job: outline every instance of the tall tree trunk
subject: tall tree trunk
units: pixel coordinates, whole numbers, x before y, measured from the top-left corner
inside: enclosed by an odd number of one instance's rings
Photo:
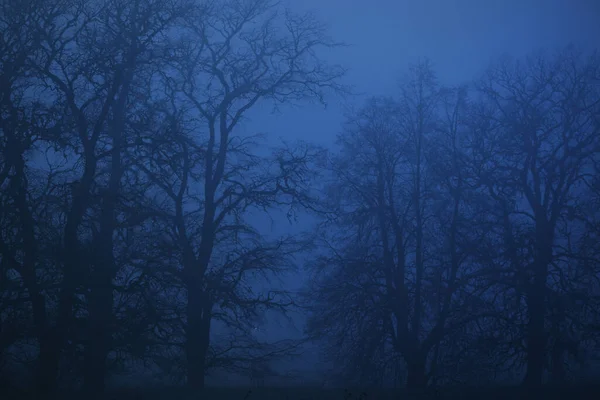
[[[99,396],[103,394],[105,388],[106,368],[106,360],[110,345],[111,338],[114,325],[113,320],[113,303],[112,272],[110,266],[98,263],[97,267],[103,271],[94,274],[94,281],[88,296],[88,332],[87,343],[84,355],[84,390],[88,395]]]
[[[112,335],[114,331],[113,298],[113,280],[117,272],[113,252],[114,211],[115,207],[116,196],[109,195],[105,197],[104,211],[102,217],[103,221],[101,229],[100,237],[96,243],[96,251],[87,299],[88,303],[88,319],[87,323],[88,335],[84,358],[84,390],[88,393],[92,393],[98,395],[104,392],[104,383],[106,375],[106,359],[110,348]],[[109,201],[108,197],[115,197]]]
[[[194,391],[204,389],[205,379],[205,365],[207,350],[208,350],[212,307],[207,296],[203,291],[201,286],[198,282],[194,282],[188,285],[187,323],[186,342],[187,376],[187,386]]]
[[[36,390],[39,395],[51,395],[56,391],[57,387],[59,373],[58,364],[60,357],[61,348],[57,346],[58,341],[56,335],[57,333],[55,329],[49,327],[39,341],[39,352],[38,363],[36,373]]]
[[[552,257],[552,234],[553,230],[547,222],[545,217],[537,212],[536,219],[536,253],[533,265],[533,278],[529,285],[527,292],[527,307],[528,311],[527,336],[527,367],[524,384],[530,387],[538,387],[542,385],[545,366],[547,335],[545,331],[545,321],[547,305],[546,296],[546,283],[548,272],[548,266]]]
[[[93,145],[87,144],[84,154],[85,160],[84,170],[81,180],[73,189],[73,195],[71,207],[68,213],[63,235],[63,244],[61,250],[61,258],[63,269],[63,276],[58,301],[58,313],[55,327],[48,332],[48,346],[51,350],[44,355],[45,359],[42,363],[44,371],[40,374],[48,381],[52,380],[56,381],[59,375],[60,356],[68,337],[73,320],[74,295],[78,285],[82,282],[82,278],[85,272],[82,264],[87,261],[88,256],[84,256],[79,241],[78,231],[89,204],[90,194],[90,188],[94,180],[97,164]]]
[[[215,193],[222,177],[226,153],[226,144],[221,143],[221,150],[218,157],[217,168],[213,177],[213,161],[215,142],[215,134],[214,119],[209,124],[210,139],[207,149],[205,165],[206,171],[204,186],[205,191],[204,195],[205,202],[200,244],[197,258],[193,255],[193,251],[186,239],[184,243],[184,266],[187,283],[187,320],[186,343],[185,347],[187,363],[187,386],[193,390],[200,390],[204,388],[205,378],[205,361],[210,339],[210,328],[212,316],[212,302],[205,290],[204,285],[205,273],[209,265],[214,247],[215,233],[215,217],[217,209],[215,202]],[[227,140],[227,132],[223,130],[221,140]]]
[[[123,175],[122,156],[123,138],[125,127],[126,117],[125,112],[130,85],[133,77],[134,56],[130,55],[127,65],[123,66],[126,71],[119,93],[118,100],[112,105],[113,115],[110,125],[110,136],[112,140],[110,178],[103,197],[100,230],[97,246],[97,253],[92,274],[92,285],[88,298],[88,312],[89,316],[88,327],[90,331],[85,357],[84,386],[86,392],[98,395],[104,392],[104,384],[106,376],[106,360],[111,344],[111,340],[115,325],[113,321],[113,282],[118,270],[114,256],[114,242],[113,238],[116,224],[116,213],[119,195],[121,191],[121,180]],[[135,54],[135,50],[131,50],[131,54]]]
[[[419,351],[409,358],[410,362],[408,362],[408,371],[406,385],[407,389],[420,391],[425,389],[427,383],[426,370],[426,357]]]
[[[58,358],[59,353],[55,345],[55,337],[53,329],[49,326],[46,308],[46,300],[38,283],[36,275],[37,251],[37,242],[35,234],[35,221],[29,206],[27,195],[28,186],[25,161],[22,155],[25,149],[21,149],[16,140],[8,141],[15,154],[10,158],[15,169],[13,180],[15,184],[15,198],[21,225],[23,240],[23,262],[22,267],[19,271],[27,288],[32,306],[33,319],[39,347],[39,352],[36,371],[36,388],[39,394],[46,394],[53,393],[56,388],[58,373],[58,365],[53,362]],[[8,137],[15,139],[14,134]]]
[[[553,384],[559,385],[565,382],[566,378],[566,374],[564,362],[565,352],[564,346],[561,339],[559,339],[558,343],[555,344],[552,350],[551,357],[551,380]]]
[[[546,336],[544,330],[544,326],[545,306],[543,298],[543,294],[538,291],[531,289],[528,298],[528,311],[527,338],[527,366],[524,384],[531,387],[541,386],[543,379],[545,351],[546,345]]]

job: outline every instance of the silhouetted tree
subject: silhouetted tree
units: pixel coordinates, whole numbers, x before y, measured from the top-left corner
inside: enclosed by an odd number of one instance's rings
[[[534,54],[521,62],[505,60],[492,67],[478,86],[487,104],[482,109],[482,128],[479,148],[480,176],[504,210],[507,229],[506,256],[516,264],[516,296],[523,294],[526,313],[526,327],[527,371],[525,381],[528,385],[541,385],[545,367],[550,333],[547,327],[551,313],[563,323],[570,324],[575,322],[569,316],[564,301],[573,302],[581,289],[578,268],[572,269],[574,261],[564,249],[580,240],[569,231],[582,226],[574,221],[583,192],[582,186],[591,172],[593,160],[600,148],[597,118],[600,102],[597,86],[600,65],[596,55],[584,56],[571,47],[551,57],[544,54]],[[514,240],[515,229],[524,233],[524,240]]]
[[[486,309],[471,300],[465,292],[472,289],[469,276],[477,269],[478,256],[486,242],[486,228],[479,223],[480,208],[469,187],[470,175],[461,146],[465,139],[467,105],[465,89],[446,89],[439,87],[429,63],[423,62],[415,66],[397,101],[391,99],[373,100],[349,121],[346,133],[340,136],[341,153],[332,160],[333,183],[330,188],[334,217],[327,230],[325,255],[316,263],[325,276],[314,289],[318,292],[311,330],[316,335],[330,335],[341,352],[348,351],[363,361],[351,363],[360,370],[380,374],[382,366],[374,370],[370,363],[398,363],[393,353],[400,354],[406,364],[408,386],[418,388],[426,384],[436,359],[439,345],[445,336],[462,326],[485,316]],[[470,309],[470,315],[463,314],[465,307]]]
[[[320,152],[309,145],[276,149],[271,157],[258,152],[256,138],[237,135],[236,128],[248,111],[261,101],[271,101],[277,104],[313,98],[322,101],[326,91],[342,89],[337,80],[344,74],[343,69],[320,62],[313,51],[320,47],[333,47],[338,45],[328,39],[324,27],[310,15],[298,16],[282,12],[276,3],[263,0],[213,2],[189,14],[168,74],[163,74],[162,81],[170,99],[181,99],[168,106],[167,113],[178,122],[178,115],[187,121],[181,125],[179,137],[172,144],[155,142],[140,166],[170,203],[172,239],[180,255],[182,280],[187,294],[187,308],[185,332],[188,385],[195,388],[203,387],[210,344],[211,323],[216,319],[233,328],[248,330],[260,309],[273,308],[283,310],[293,303],[285,289],[255,295],[247,280],[252,276],[271,277],[290,267],[290,256],[304,246],[304,242],[290,237],[268,242],[245,220],[249,212],[259,210],[268,211],[274,207],[309,206],[311,199],[309,184],[310,165]],[[157,153],[165,148],[164,159]],[[285,29],[276,28],[281,23]]]
[[[185,380],[191,389],[203,388],[205,376],[215,368],[240,373],[259,370],[277,358],[298,353],[302,340],[267,341],[253,329],[271,310],[285,314],[299,305],[293,293],[276,280],[297,267],[298,255],[312,251],[308,337],[326,341],[324,349],[346,378],[368,385],[392,385],[403,379],[411,389],[452,382],[499,382],[526,369],[525,384],[540,385],[546,372],[555,383],[570,379],[600,345],[600,85],[599,54],[585,55],[570,47],[551,56],[538,52],[521,61],[501,60],[470,88],[442,86],[427,60],[413,66],[395,98],[374,98],[349,116],[333,153],[306,142],[272,144],[239,128],[258,105],[295,105],[345,91],[343,68],[323,62],[318,52],[339,46],[312,14],[295,15],[271,0],[0,0],[0,369],[31,373],[39,396],[81,384],[89,396],[101,396],[110,373],[143,368]],[[283,211],[292,221],[301,208],[322,217],[316,235],[266,235],[254,219]]]
[[[319,47],[336,47],[326,34],[326,29],[310,15],[292,15],[270,1],[99,1],[60,0],[48,2],[3,2],[2,71],[2,148],[1,183],[8,212],[3,212],[2,264],[8,286],[2,297],[19,297],[21,313],[30,303],[39,350],[38,384],[43,392],[57,388],[61,360],[77,363],[81,355],[84,387],[91,393],[102,393],[108,364],[123,361],[123,350],[134,358],[147,359],[157,347],[182,344],[168,342],[168,334],[184,334],[190,386],[202,386],[208,351],[210,324],[214,317],[238,332],[245,329],[267,308],[285,309],[293,303],[285,291],[272,290],[256,296],[247,278],[252,274],[270,277],[292,266],[292,255],[306,245],[295,237],[265,241],[244,218],[249,212],[279,206],[308,206],[311,200],[309,185],[310,165],[320,152],[309,144],[278,148],[267,159],[254,147],[254,139],[233,135],[246,112],[262,99],[278,104],[314,98],[322,102],[326,91],[341,89],[337,81],[345,70],[322,63],[313,52]],[[7,345],[30,331],[25,323],[16,336],[3,326],[2,333]],[[8,301],[1,321],[7,321],[14,308]],[[40,276],[50,276],[53,282],[48,288],[41,286]],[[186,291],[187,302],[181,302],[180,290]],[[180,180],[165,175],[170,168]],[[215,247],[223,258],[214,260]],[[32,153],[46,157],[26,158]],[[195,200],[196,210],[188,207]]]
[[[331,355],[368,381],[364,372],[383,371],[398,353],[406,364],[408,387],[423,387],[433,376],[437,382],[472,379],[492,381],[525,363],[527,367],[526,384],[533,386],[541,384],[543,371],[549,366],[555,381],[565,380],[566,366],[584,361],[580,343],[591,344],[590,321],[597,321],[596,284],[597,256],[588,257],[595,216],[586,205],[593,203],[593,176],[598,150],[598,56],[586,57],[569,48],[553,57],[535,55],[522,62],[505,62],[495,65],[477,87],[477,93],[470,100],[464,88],[446,89],[438,86],[427,62],[412,70],[412,79],[403,87],[400,99],[374,99],[349,119],[348,128],[339,138],[340,151],[331,161],[332,182],[328,183],[331,217],[323,223],[323,252],[313,265],[316,270],[310,333],[329,340]],[[455,367],[470,362],[478,364],[478,370]]]

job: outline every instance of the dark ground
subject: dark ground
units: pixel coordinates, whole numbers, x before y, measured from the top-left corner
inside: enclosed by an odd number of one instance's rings
[[[207,388],[201,393],[192,393],[182,388],[150,388],[124,389],[114,390],[99,398],[99,400],[190,400],[194,399],[213,400],[344,400],[384,400],[401,399],[412,400],[455,399],[474,400],[485,399],[511,400],[528,399],[584,400],[600,399],[600,384],[578,385],[580,386],[547,387],[534,391],[528,391],[517,387],[471,388],[439,388],[420,395],[402,390],[380,390],[363,392],[359,390],[335,389],[324,389],[300,387],[282,388]],[[0,393],[0,399],[38,399],[39,397],[30,393],[13,391],[12,393]],[[76,400],[91,400],[90,396],[73,393],[64,393],[51,397],[55,399]]]

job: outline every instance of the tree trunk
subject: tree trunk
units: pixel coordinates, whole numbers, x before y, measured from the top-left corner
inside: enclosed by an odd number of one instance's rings
[[[94,265],[90,275],[89,293],[87,297],[88,303],[88,335],[84,358],[84,389],[86,393],[98,396],[105,392],[106,360],[111,347],[111,342],[115,327],[113,311],[113,280],[116,276],[117,270],[113,252],[114,243],[113,238],[115,214],[114,212],[117,200],[118,187],[121,175],[119,156],[113,156],[113,167],[117,171],[112,171],[111,180],[108,192],[104,199],[100,236],[96,243],[96,253],[93,261]],[[120,152],[119,147],[115,151]]]
[[[546,299],[546,290],[547,266],[550,261],[551,247],[548,247],[548,243],[545,239],[545,232],[538,232],[538,244],[537,259],[534,265],[534,274],[533,281],[527,291],[527,309],[528,313],[527,336],[527,366],[524,384],[530,387],[538,387],[542,385],[545,365],[547,335],[545,331]]]
[[[76,282],[75,271],[78,266],[77,244],[73,248],[73,254],[69,255],[64,261],[64,276],[58,302],[58,312],[56,326],[49,329],[44,340],[40,344],[40,366],[38,386],[46,392],[52,392],[56,390],[57,381],[59,376],[60,360],[61,353],[68,338],[69,331],[73,318],[73,312],[74,294],[76,286]],[[42,351],[42,345],[48,350]],[[64,248],[68,248],[67,244]]]
[[[545,298],[546,280],[546,264],[542,264],[544,260],[539,260],[534,266],[535,269],[533,282],[527,292],[527,310],[528,314],[527,335],[527,366],[524,384],[530,387],[537,387],[542,386],[545,363],[546,337],[545,326],[546,302]]]
[[[112,324],[113,310],[112,279],[108,276],[99,276],[99,280],[94,285],[88,297],[88,310],[89,314],[88,323],[88,342],[85,350],[84,361],[84,391],[89,395],[99,396],[103,393],[105,388],[106,368],[106,360],[109,349],[113,323]],[[102,275],[109,275],[105,273]]]
[[[38,396],[51,395],[55,393],[57,387],[59,372],[59,363],[61,347],[57,338],[56,331],[53,329],[47,329],[45,333],[39,339],[39,354],[37,362],[38,362],[36,373],[36,389]]]
[[[565,321],[566,317],[561,298],[556,298],[551,317],[552,321],[552,329],[550,334],[553,339],[553,343],[550,354],[551,356],[551,369],[550,371],[552,384],[556,384],[559,385],[565,382],[566,378],[565,361],[569,347],[569,342],[568,333],[562,330],[561,326]],[[576,350],[573,354],[577,354]]]
[[[26,164],[23,155],[24,150],[19,142],[15,140],[16,136],[11,131],[12,135],[8,135],[8,147],[14,150],[15,154],[8,158],[15,170],[15,175],[11,180],[11,184],[14,191],[17,209],[21,224],[23,240],[23,251],[24,255],[22,267],[18,269],[28,290],[31,303],[34,324],[39,346],[39,352],[36,371],[36,385],[39,394],[48,394],[55,391],[58,375],[58,363],[53,361],[59,359],[59,353],[54,338],[53,331],[49,325],[46,309],[46,300],[37,281],[36,272],[36,265],[38,257],[37,244],[35,229],[36,222],[29,207],[28,196],[28,184],[26,174]]]
[[[551,376],[552,384],[556,384],[559,385],[565,382],[566,378],[566,373],[564,364],[564,360],[565,354],[563,345],[559,341],[552,350],[552,365]]]
[[[544,316],[544,299],[534,293],[532,293],[528,302],[528,314],[529,320],[527,326],[527,366],[524,384],[530,387],[538,387],[542,385],[543,379],[545,351]]]
[[[39,374],[45,382],[52,380],[56,381],[59,375],[59,368],[61,352],[68,338],[69,329],[72,325],[73,317],[74,294],[85,273],[82,263],[85,259],[82,253],[78,235],[78,230],[88,206],[90,194],[90,187],[94,179],[96,168],[96,160],[92,149],[88,148],[85,151],[85,159],[84,172],[78,185],[74,190],[71,208],[68,214],[63,234],[63,243],[60,256],[63,268],[63,276],[58,301],[58,314],[55,328],[50,330],[48,346],[51,350],[44,354],[44,360],[40,362],[42,370]],[[48,384],[42,383],[41,387]]]
[[[192,390],[197,391],[204,388],[205,380],[205,361],[209,343],[210,324],[211,314],[211,307],[205,294],[200,286],[195,284],[188,284],[187,320],[186,345],[187,371],[187,386]]]
[[[37,361],[36,376],[36,388],[39,394],[50,394],[54,392],[56,388],[58,375],[58,361],[60,354],[60,346],[57,345],[55,330],[49,326],[46,311],[46,302],[35,281],[35,275],[27,278],[29,282],[28,287],[31,293],[31,297],[33,316],[39,347],[39,353]],[[31,274],[35,274],[35,271],[31,270]]]
[[[85,356],[84,387],[88,393],[100,394],[104,392],[106,372],[106,360],[111,344],[111,339],[114,332],[113,313],[113,280],[116,276],[118,268],[116,264],[113,252],[114,244],[113,238],[116,222],[116,210],[121,189],[121,179],[124,173],[121,156],[126,117],[125,113],[130,85],[133,77],[135,58],[135,53],[132,49],[127,63],[122,67],[126,69],[124,76],[118,99],[112,106],[113,118],[110,122],[110,135],[112,142],[110,176],[107,188],[103,195],[101,221],[94,268],[92,275],[92,286],[88,300],[89,324],[90,332],[88,345]]]
[[[419,391],[425,389],[427,383],[426,370],[426,360],[424,356],[420,355],[413,356],[411,361],[408,364],[408,371],[406,385],[407,389],[412,390],[417,390]]]
[[[84,390],[90,394],[98,395],[104,392],[104,383],[106,375],[106,360],[111,344],[111,339],[114,332],[113,297],[113,283],[117,270],[113,253],[114,212],[118,190],[118,184],[121,174],[119,170],[112,173],[111,180],[110,194],[106,195],[103,204],[103,210],[100,236],[96,243],[96,253],[93,261],[95,266],[91,272],[88,298],[88,339],[84,359]],[[117,161],[113,156],[113,164],[119,164],[117,155]]]

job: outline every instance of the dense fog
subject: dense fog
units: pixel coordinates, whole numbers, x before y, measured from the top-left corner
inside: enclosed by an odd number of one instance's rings
[[[600,3],[595,1],[355,0],[0,0],[0,390],[26,391],[38,396],[78,391],[98,397],[122,387],[185,388],[187,394],[227,387],[341,388],[424,391],[432,388],[566,385],[582,384],[600,379],[600,52]]]

